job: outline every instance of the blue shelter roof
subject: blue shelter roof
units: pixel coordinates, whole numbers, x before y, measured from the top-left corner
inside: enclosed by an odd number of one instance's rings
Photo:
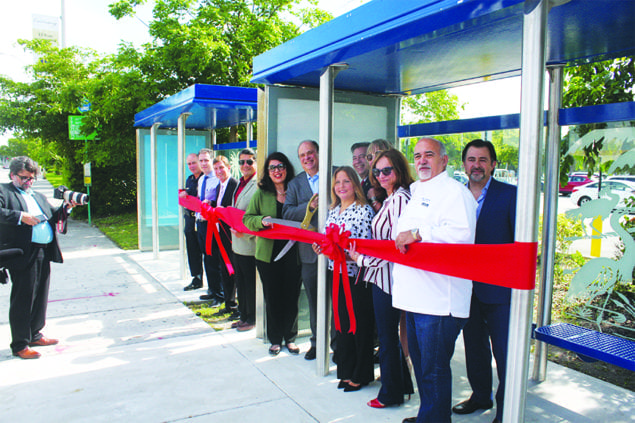
[[[374,0],[256,57],[252,83],[283,84],[318,87],[321,71],[328,65],[342,62],[349,64],[349,69],[338,74],[335,83],[335,89],[406,95],[449,88],[470,83],[519,75],[521,67],[523,16],[526,8],[533,7],[534,1],[511,0]],[[570,65],[635,54],[635,0],[556,0],[548,16],[547,65],[562,64]]]
[[[179,116],[185,112],[193,113],[186,121],[187,129],[210,129],[234,126],[256,121],[257,117],[257,88],[251,88],[195,84],[136,114],[134,127],[148,127],[157,122],[162,122],[161,128],[176,128]]]

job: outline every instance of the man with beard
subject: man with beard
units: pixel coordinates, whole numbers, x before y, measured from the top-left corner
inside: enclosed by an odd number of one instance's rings
[[[414,369],[420,397],[420,405],[418,416],[405,419],[404,422],[451,422],[452,377],[450,364],[457,338],[469,315],[472,281],[427,271],[403,265],[394,264],[393,306],[406,311],[408,346]],[[415,166],[419,179],[410,186],[412,196],[398,220],[395,243],[400,252],[406,253],[410,244],[417,242],[470,244],[474,242],[477,204],[469,190],[451,177],[445,171],[448,161],[444,145],[433,138],[421,138],[415,146],[414,151]]]
[[[495,359],[499,383],[496,395],[497,410],[493,423],[502,422],[511,293],[512,289],[473,281],[470,316],[463,330],[466,360],[467,374],[473,393],[469,398],[453,407],[454,414],[469,414],[480,409],[488,409],[492,407],[492,351]],[[465,171],[469,178],[468,188],[478,202],[475,244],[501,244],[514,242],[516,204],[517,190],[515,186],[500,182],[492,177],[497,163],[496,152],[491,142],[477,139],[468,143],[463,150],[462,158]]]

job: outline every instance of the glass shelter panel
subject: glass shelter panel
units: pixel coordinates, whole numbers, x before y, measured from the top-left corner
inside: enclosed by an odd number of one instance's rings
[[[156,163],[159,239],[159,246],[160,250],[179,249],[179,226],[178,189],[183,187],[178,187],[178,149],[177,130],[158,130],[156,151],[157,155]],[[152,208],[151,185],[151,138],[149,129],[137,129],[138,177],[138,210],[139,250],[152,250]],[[186,131],[185,150],[186,155],[190,153],[197,153],[200,149],[210,145],[210,132],[198,131]]]

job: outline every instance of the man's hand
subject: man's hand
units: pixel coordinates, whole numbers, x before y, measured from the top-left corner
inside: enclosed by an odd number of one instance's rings
[[[30,226],[34,226],[40,223],[40,220],[36,217],[30,214],[26,213],[22,213],[21,222],[22,223]]]
[[[399,233],[395,240],[396,248],[403,254],[407,253],[407,246],[412,243],[420,241],[414,237],[411,231],[405,231],[400,233]]]
[[[310,204],[310,207],[312,210],[317,208],[318,206],[318,195],[315,195],[313,199]]]

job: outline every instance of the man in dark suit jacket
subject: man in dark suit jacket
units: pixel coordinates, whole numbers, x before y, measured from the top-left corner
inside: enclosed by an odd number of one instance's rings
[[[470,398],[453,407],[453,411],[458,414],[468,414],[480,409],[488,409],[492,407],[492,351],[495,357],[499,383],[496,395],[497,412],[493,423],[498,423],[502,421],[505,381],[511,290],[507,288],[474,281],[469,320],[463,330],[468,378],[473,392]],[[514,242],[517,190],[515,186],[497,181],[492,177],[497,162],[495,149],[491,142],[478,139],[469,142],[463,150],[462,157],[465,171],[469,178],[468,187],[478,202],[476,234],[475,244],[501,244]]]
[[[203,253],[200,248],[196,231],[196,219],[195,212],[185,209],[184,212],[184,230],[189,267],[192,278],[191,283],[183,288],[186,291],[194,290],[202,287],[203,267]],[[191,153],[186,158],[188,168],[193,173],[187,177],[185,184],[185,189],[188,195],[198,197],[198,181],[202,173],[199,163],[197,154]]]
[[[216,188],[216,207],[227,207],[232,205],[234,191],[238,185],[238,181],[231,176],[230,164],[227,158],[219,155],[213,159],[213,168],[216,176],[220,182]],[[221,280],[224,296],[225,305],[217,314],[233,313],[230,319],[239,318],[237,309],[236,294],[236,286],[233,275],[229,275],[226,265],[222,257],[215,238],[212,240],[212,255],[217,255],[217,260],[220,265]],[[229,225],[220,221],[219,230],[220,238],[230,260],[233,256],[232,251],[231,231]]]
[[[307,205],[313,194],[318,192],[319,167],[318,144],[311,140],[301,141],[298,150],[298,156],[304,171],[295,176],[288,184],[287,193],[283,210],[283,218],[296,221],[303,221]],[[312,346],[305,355],[305,359],[312,360],[316,358],[317,308],[317,256],[309,243],[299,243],[298,250],[302,266],[302,279],[307,297],[309,308],[310,325],[312,333],[310,340]],[[317,228],[318,213],[314,213],[311,224]],[[317,196],[313,203],[312,208],[317,207]]]
[[[65,216],[64,209],[68,203],[54,210],[44,195],[33,191],[31,187],[39,172],[38,165],[26,156],[13,158],[10,164],[10,173],[11,183],[0,184],[0,249],[17,248],[23,250],[23,255],[7,260],[3,264],[9,271],[12,283],[9,317],[12,337],[11,347],[13,355],[26,359],[40,358],[40,354],[29,346],[45,346],[57,344],[58,340],[45,337],[40,333],[45,324],[50,278],[50,261],[62,263],[62,255],[57,241],[55,227],[56,223]]]

